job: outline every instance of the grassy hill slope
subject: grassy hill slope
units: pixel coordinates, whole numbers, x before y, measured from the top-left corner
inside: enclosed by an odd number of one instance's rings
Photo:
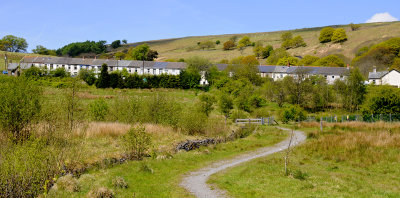
[[[252,47],[247,47],[242,54],[237,50],[223,51],[222,48],[224,42],[228,40],[231,36],[236,35],[240,38],[246,35],[249,36],[252,42],[260,41],[265,45],[273,45],[275,49],[281,46],[281,34],[287,31],[277,31],[275,32],[268,32],[241,34],[214,35],[210,36],[199,36],[149,41],[127,44],[129,45],[116,49],[119,50],[145,43],[149,44],[151,48],[157,50],[159,54],[159,60],[186,58],[197,55],[205,57],[214,62],[217,62],[223,59],[230,59],[242,55],[249,55],[253,54]],[[320,30],[324,27],[309,28],[290,30],[295,36],[301,35],[308,46],[295,49],[290,49],[289,52],[293,55],[297,55],[301,56],[308,55],[313,55],[321,57],[331,54],[340,53],[352,60],[356,51],[363,46],[369,46],[391,38],[400,36],[400,22],[391,22],[389,23],[381,23],[361,24],[361,28],[356,31],[351,31],[350,25],[343,25],[331,26],[336,28],[340,27],[345,29],[348,36],[348,40],[342,44],[335,44],[331,43],[321,44],[318,39]],[[198,42],[209,41],[221,40],[221,44],[217,45],[215,49],[205,50],[200,49],[189,51],[186,49],[196,47]]]

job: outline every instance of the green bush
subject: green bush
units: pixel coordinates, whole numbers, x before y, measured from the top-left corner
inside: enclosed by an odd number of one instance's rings
[[[179,124],[180,129],[190,135],[199,134],[204,134],[207,123],[207,118],[206,114],[196,111],[190,109],[184,112],[183,111]]]
[[[131,158],[136,159],[142,159],[146,154],[152,143],[151,142],[151,138],[149,134],[146,131],[145,127],[141,125],[134,127],[132,127],[123,137],[123,138],[125,150]]]
[[[100,98],[92,102],[89,106],[89,111],[91,115],[93,120],[98,121],[102,121],[104,120],[106,115],[107,115],[109,110],[108,105],[104,99]]]
[[[41,109],[40,102],[42,94],[41,89],[34,85],[27,79],[23,77],[8,77],[3,79],[5,80],[0,84],[0,128],[3,133],[11,139],[16,142],[22,141],[30,136],[30,128],[29,126]]]
[[[23,143],[15,144],[2,142],[0,146],[0,197],[36,197],[44,191],[48,189],[52,183],[54,178],[61,173],[61,162],[62,150],[57,147],[51,146],[47,146],[48,142],[38,139],[31,138]]]
[[[388,86],[377,86],[372,89],[366,96],[366,100],[361,109],[363,114],[400,114],[400,91],[396,88]]]
[[[281,116],[281,120],[283,123],[287,123],[290,121],[304,121],[306,118],[306,113],[300,106],[296,105],[291,105],[289,106],[288,106],[282,111]]]
[[[339,43],[347,41],[347,37],[346,32],[343,28],[339,28],[335,30],[333,34],[331,40],[333,41],[331,42]]]
[[[320,33],[319,40],[322,43],[330,42],[332,38],[333,34],[335,30],[334,28],[330,27],[326,27],[322,29]]]

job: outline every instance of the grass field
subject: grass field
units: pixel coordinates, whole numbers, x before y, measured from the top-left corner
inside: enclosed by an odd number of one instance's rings
[[[374,123],[370,124],[360,123],[328,124],[325,128],[323,133],[318,132],[318,123],[301,125],[300,130],[305,130],[308,134],[308,141],[303,145],[295,149],[290,156],[289,175],[285,177],[284,168],[284,154],[280,153],[253,161],[214,175],[209,182],[215,184],[220,188],[226,190],[234,197],[400,197],[400,182],[398,164],[400,157],[399,149],[400,131],[400,124],[380,123]]]
[[[301,35],[308,46],[287,50],[293,55],[303,56],[306,55],[325,56],[330,54],[339,53],[344,55],[350,59],[354,57],[355,52],[360,48],[364,46],[369,46],[390,38],[400,36],[400,22],[391,22],[389,23],[381,23],[361,24],[361,28],[357,31],[351,31],[350,25],[338,26],[333,26],[345,28],[348,40],[342,44],[331,44],[333,43],[322,44],[318,42],[319,33],[322,27],[289,30],[296,36]],[[252,47],[247,47],[242,54],[237,50],[222,51],[223,43],[226,41],[233,35],[228,34],[226,35],[200,36],[161,40],[142,42],[141,43],[148,43],[151,47],[153,49],[157,50],[159,54],[159,60],[186,58],[193,56],[201,56],[206,58],[213,62],[217,62],[223,59],[231,59],[243,55],[253,55]],[[252,42],[260,41],[265,45],[273,45],[274,48],[279,48],[281,44],[281,40],[280,36],[284,31],[277,31],[275,32],[263,32],[257,33],[235,34],[240,38],[246,35],[249,36]],[[209,41],[221,40],[221,44],[217,45],[215,49],[209,50],[199,50],[187,51],[187,48],[192,47],[196,47],[198,42]],[[140,43],[134,43],[130,46],[134,46]],[[265,61],[261,60],[261,64],[265,64]],[[124,47],[117,50],[120,50],[127,47]]]
[[[190,197],[188,193],[179,186],[179,183],[183,174],[206,165],[216,160],[232,157],[238,154],[258,148],[271,145],[284,139],[287,134],[271,127],[263,127],[256,133],[243,139],[239,139],[232,142],[224,143],[207,147],[203,147],[199,150],[187,152],[183,151],[171,156],[161,155],[153,158],[148,158],[143,161],[132,161],[125,164],[119,165],[109,169],[103,169],[91,171],[87,174],[81,176],[78,180],[81,187],[79,192],[70,192],[63,190],[56,190],[54,189],[49,192],[49,197],[82,197],[88,194],[92,190],[101,187],[106,187],[113,190],[117,197]],[[111,181],[118,176],[123,177],[130,187],[123,189],[117,188],[113,186]]]

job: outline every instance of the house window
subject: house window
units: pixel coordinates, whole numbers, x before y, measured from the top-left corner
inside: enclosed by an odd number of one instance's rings
[[[131,73],[131,68],[128,69],[129,73]]]
[[[332,76],[332,79],[334,79],[334,76]]]
[[[62,65],[62,68],[65,68],[65,65]]]
[[[147,69],[147,73],[150,73],[150,69]]]
[[[135,71],[136,74],[138,72],[136,68]]]
[[[374,81],[373,79],[373,83],[376,83],[375,79]]]
[[[50,64],[50,69],[53,69],[53,64]]]
[[[101,68],[101,66],[97,66],[97,69],[100,70]]]
[[[77,70],[77,66],[74,66],[74,70]]]
[[[340,78],[343,78],[343,76],[340,76]]]
[[[283,78],[283,74],[280,74],[280,78]]]
[[[327,78],[327,75],[324,75],[325,78]]]

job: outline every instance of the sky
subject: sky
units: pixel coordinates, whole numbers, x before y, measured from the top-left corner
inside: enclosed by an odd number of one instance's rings
[[[117,39],[127,39],[129,43],[133,42],[182,37],[239,33],[265,32],[342,24],[387,21],[397,21],[400,17],[400,2],[396,0],[337,0],[333,1],[313,0],[247,0],[243,1],[235,0],[147,0],[142,1],[130,0],[99,0],[95,1],[89,0],[0,0],[0,37],[11,34],[16,36],[25,38],[29,44],[28,51],[32,51],[38,44],[50,49],[57,49],[69,43],[90,40],[106,40],[108,44]]]

